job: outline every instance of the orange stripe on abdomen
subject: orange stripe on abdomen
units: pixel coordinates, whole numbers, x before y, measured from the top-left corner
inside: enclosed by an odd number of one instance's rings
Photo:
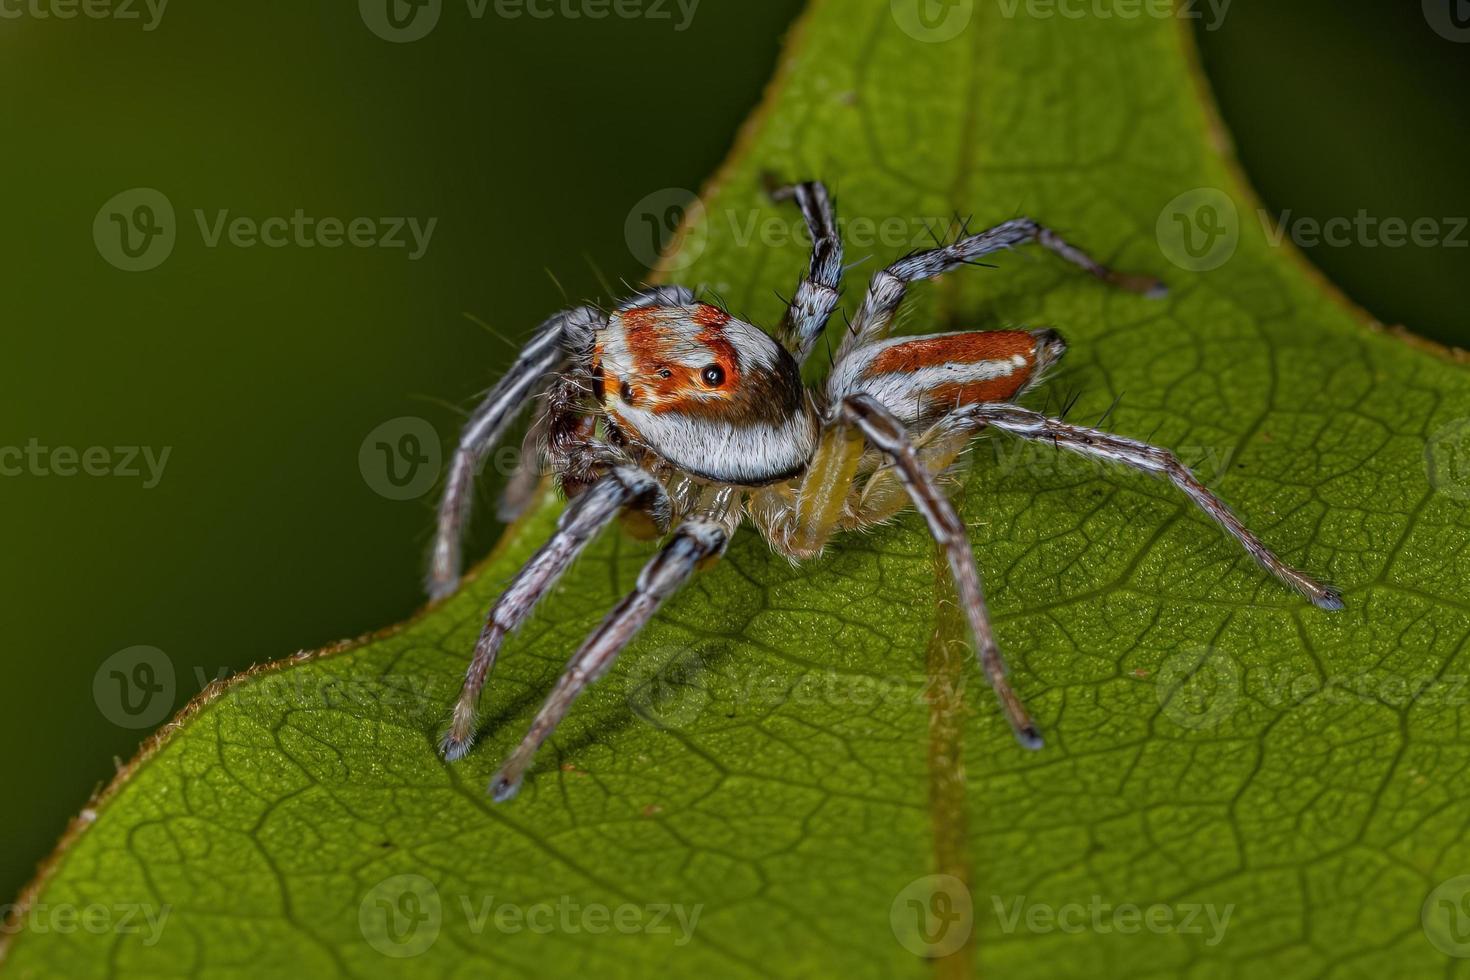
[[[1036,339],[1032,334],[1022,331],[985,331],[938,336],[897,343],[882,350],[874,358],[864,373],[870,376],[887,373],[909,373],[928,367],[937,367],[947,363],[973,363],[990,360],[1008,360],[1018,355],[1025,358],[1027,364],[1017,367],[1015,374],[1023,378],[1029,376],[1034,365]]]
[[[979,403],[1008,401],[1022,389],[1029,377],[1029,371],[1019,371],[1015,375],[976,382],[935,386],[927,391],[926,396],[937,407],[955,407]]]

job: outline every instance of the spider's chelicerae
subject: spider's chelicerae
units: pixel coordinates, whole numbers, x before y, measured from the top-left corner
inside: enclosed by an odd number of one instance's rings
[[[574,654],[521,742],[490,783],[497,801],[513,797],[536,752],[589,682],[598,679],[656,610],[703,565],[721,554],[737,526],[748,520],[780,554],[799,560],[817,556],[834,533],[885,523],[912,503],[945,553],[985,674],[1021,744],[1038,749],[1041,736],[1012,688],[991,628],[967,532],[938,480],[978,431],[987,428],[1164,476],[1236,539],[1263,568],[1325,610],[1343,608],[1338,592],[1284,563],[1169,451],[1104,431],[1078,426],[1011,404],[1061,357],[1067,346],[1054,330],[961,332],[889,338],[907,287],[1018,244],[1037,243],[1106,282],[1147,296],[1164,293],[1157,279],[1116,274],[1031,219],[1022,218],[904,258],[875,275],[820,387],[804,388],[800,372],[838,306],[843,252],[828,191],[820,182],[772,187],[772,197],[799,205],[814,244],[809,270],[788,308],[777,338],[676,286],[649,288],[607,313],[588,305],[549,318],[470,419],[453,458],[438,518],[429,585],[436,598],[453,590],[460,576],[460,536],[467,520],[475,471],[523,405],[543,395],[531,434],[570,501],[552,537],[523,567],[490,610],[440,749],[449,761],[463,757],[473,742],[479,696],[505,637],[519,626],[593,537],[621,512],[670,539],[638,576],[636,585]]]

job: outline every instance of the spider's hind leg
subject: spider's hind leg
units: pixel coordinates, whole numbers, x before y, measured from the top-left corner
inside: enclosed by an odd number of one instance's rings
[[[625,647],[665,601],[683,585],[703,563],[723,552],[730,532],[727,521],[701,518],[684,521],[676,530],[672,539],[640,572],[634,591],[624,598],[575,653],[531,725],[530,730],[491,781],[490,791],[496,801],[504,801],[515,795],[539,747],[551,735],[585,687],[602,676]]]
[[[1282,561],[1212,492],[1171,451],[1101,430],[1072,425],[1013,404],[975,404],[959,409],[954,416],[959,425],[987,425],[1023,439],[1040,441],[1088,457],[1115,462],[1138,470],[1164,476],[1238,542],[1263,569],[1297,591],[1322,610],[1337,611],[1344,607],[1340,592]]]
[[[464,756],[472,746],[476,724],[476,708],[484,685],[506,636],[518,628],[590,541],[623,509],[635,505],[648,513],[655,523],[666,527],[670,518],[668,498],[661,484],[648,473],[633,467],[617,467],[570,503],[561,516],[554,534],[526,563],[492,607],[480,635],[459,696],[452,711],[450,724],[440,743],[441,754],[451,762]]]

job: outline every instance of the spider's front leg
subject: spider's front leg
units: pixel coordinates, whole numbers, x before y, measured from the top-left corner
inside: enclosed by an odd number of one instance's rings
[[[453,709],[450,724],[440,743],[441,754],[451,762],[464,756],[473,745],[479,697],[505,638],[517,629],[591,540],[625,508],[637,507],[647,512],[662,529],[669,525],[669,501],[662,485],[651,474],[628,465],[611,469],[602,479],[572,501],[560,517],[555,533],[527,562],[492,606],[480,635],[459,696]]]
[[[766,183],[767,194],[775,201],[794,201],[801,211],[813,243],[808,274],[801,281],[785,315],[778,334],[799,364],[803,364],[824,332],[828,322],[838,306],[842,272],[843,247],[836,221],[835,208],[825,184],[814,181],[783,185],[767,174]]]
[[[591,347],[594,331],[607,322],[605,314],[593,306],[582,306],[553,315],[539,326],[531,340],[498,383],[486,395],[465,426],[451,460],[439,508],[427,582],[430,598],[443,598],[456,588],[461,574],[461,539],[469,518],[476,474],[488,453],[494,448],[508,427],[554,374],[576,364]],[[647,289],[622,304],[621,310],[644,305],[693,302],[693,294],[682,287],[663,286]]]
[[[1097,429],[1076,426],[1012,404],[990,403],[961,407],[950,417],[962,428],[989,426],[1023,439],[1040,441],[1088,457],[1115,462],[1138,470],[1164,476],[1238,542],[1261,567],[1323,610],[1336,611],[1345,608],[1340,592],[1282,561],[1213,493],[1174,454],[1164,449]]]
[[[1156,278],[1117,272],[1104,265],[1053,231],[1023,216],[947,245],[910,254],[874,275],[863,302],[836,356],[839,362],[850,352],[887,336],[909,285],[915,282],[931,279],[964,265],[978,265],[981,257],[1021,245],[1036,243],[1105,282],[1128,291],[1158,298],[1166,294],[1166,286]]]
[[[487,394],[462,431],[458,445],[449,465],[445,488],[439,506],[427,584],[430,597],[438,599],[454,591],[461,574],[461,539],[470,514],[475,476],[483,459],[495,447],[506,429],[552,373],[571,362],[573,349],[590,344],[592,335],[603,315],[593,307],[581,307],[556,314],[544,322],[500,381]]]
[[[539,747],[554,731],[585,687],[600,678],[630,641],[670,596],[686,583],[701,564],[723,552],[731,532],[731,521],[710,516],[687,520],[678,526],[671,540],[641,571],[634,591],[622,600],[573,656],[535,718],[527,734],[491,781],[490,792],[497,803],[514,797]]]

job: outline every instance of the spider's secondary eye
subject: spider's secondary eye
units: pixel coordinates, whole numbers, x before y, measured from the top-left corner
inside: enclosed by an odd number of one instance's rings
[[[659,378],[666,380],[672,378],[672,373],[668,368],[663,368],[658,371]]]
[[[620,384],[619,390],[619,394],[623,402],[630,405],[634,404],[634,393],[629,383],[625,381]]]
[[[724,383],[725,379],[725,372],[719,365],[711,364],[703,369],[701,373],[701,379],[706,386],[713,387],[717,387]]]

